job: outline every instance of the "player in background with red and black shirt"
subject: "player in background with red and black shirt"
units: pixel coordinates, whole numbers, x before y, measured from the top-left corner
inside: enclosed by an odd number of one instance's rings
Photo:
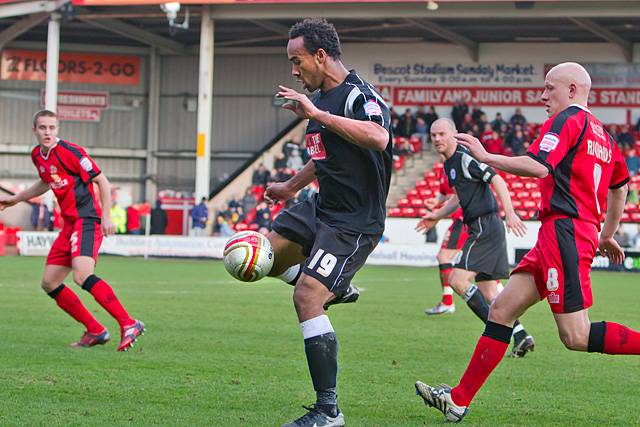
[[[59,124],[56,113],[43,109],[34,116],[33,133],[39,144],[32,150],[32,160],[38,172],[40,179],[26,190],[11,196],[0,196],[0,210],[31,199],[40,195],[51,189],[54,193],[59,204],[64,222],[64,226],[48,254],[41,286],[56,302],[59,307],[85,326],[86,330],[78,342],[71,344],[73,348],[88,347],[105,344],[110,338],[109,332],[85,307],[75,293],[63,283],[69,272],[73,273],[74,282],[90,293],[102,307],[118,321],[121,331],[121,341],[117,351],[127,351],[144,331],[143,323],[130,317],[108,284],[94,274],[94,270],[102,238],[115,232],[109,213],[111,205],[110,183],[95,163],[80,146],[58,138]],[[102,207],[98,203],[94,193],[93,182],[98,185]]]
[[[505,354],[515,319],[543,298],[547,299],[557,325],[561,341],[569,350],[619,354],[640,354],[640,332],[613,322],[589,322],[588,309],[592,304],[590,269],[597,249],[615,263],[622,263],[625,254],[613,238],[624,209],[629,175],[623,158],[613,138],[603,130],[602,124],[586,108],[592,79],[580,64],[568,62],[557,65],[548,72],[541,99],[550,118],[544,123],[539,137],[530,147],[526,156],[508,157],[487,153],[476,138],[460,134],[455,137],[479,161],[513,174],[540,178],[541,201],[540,214],[541,226],[536,244],[512,272],[508,284],[491,306],[485,332],[478,342],[468,367],[458,386],[451,389],[447,386],[432,387],[420,382],[415,383],[417,391],[427,405],[437,408],[451,421],[460,421],[467,413],[470,402]],[[600,230],[603,215],[604,224]]]

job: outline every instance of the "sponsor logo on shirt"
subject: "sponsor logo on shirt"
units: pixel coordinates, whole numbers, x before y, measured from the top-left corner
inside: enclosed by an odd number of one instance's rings
[[[82,157],[80,161],[80,164],[83,170],[87,171],[85,172],[90,172],[92,169],[92,164],[89,158],[85,157]]]
[[[53,165],[51,165],[50,168],[50,175],[52,182],[48,183],[52,189],[59,189],[63,188],[68,185],[68,180],[66,179],[67,178],[63,179],[56,173],[58,172],[57,168]]]
[[[548,294],[547,298],[550,304],[559,304],[560,302],[560,297],[558,294],[551,292],[553,293]]]
[[[559,142],[559,136],[556,134],[551,132],[547,132],[543,137],[540,143],[540,150],[544,151],[549,152],[555,149],[557,146]]]
[[[608,147],[602,145],[596,141],[588,139],[587,142],[587,154],[595,157],[599,159],[605,163],[610,163],[612,159],[612,150]]]
[[[591,122],[590,123],[591,128],[593,132],[593,133],[602,139],[605,139],[604,132],[602,126],[597,123]]]
[[[372,100],[365,102],[364,107],[365,113],[369,116],[380,116],[382,115],[382,111],[379,105],[376,101]]]
[[[313,160],[322,160],[326,159],[326,150],[321,137],[321,133],[310,133],[312,134],[307,134],[305,138],[306,148],[309,155]]]

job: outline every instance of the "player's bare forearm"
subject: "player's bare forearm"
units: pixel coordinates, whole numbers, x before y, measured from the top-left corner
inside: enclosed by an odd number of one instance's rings
[[[389,135],[386,129],[374,122],[357,120],[334,115],[324,111],[319,111],[313,119],[331,131],[339,135],[346,140],[354,144],[363,148],[381,151],[385,150],[389,141]]]
[[[498,198],[506,214],[510,214],[514,213],[514,209],[511,200],[508,188],[503,178],[499,175],[495,175],[492,179],[491,183],[496,192]]]
[[[100,195],[100,200],[102,207],[103,215],[109,214],[112,206],[111,192],[111,188],[110,183],[104,173],[100,173],[100,174],[91,180],[98,185]]]
[[[315,169],[315,165],[313,160],[309,160],[305,166],[295,175],[286,182],[288,188],[294,193],[299,191],[311,183],[316,179]]]
[[[20,192],[15,195],[16,201],[17,202],[27,201],[35,197],[37,197],[43,194],[49,190],[49,185],[40,179],[37,181],[28,188]]]
[[[443,207],[434,212],[435,216],[435,219],[439,220],[445,218],[449,216],[457,210],[460,207],[458,195],[452,195],[446,202]]]
[[[486,158],[478,160],[497,169],[516,175],[521,176],[543,178],[547,176],[549,172],[546,167],[530,157],[526,156],[509,157],[495,154],[487,153]]]
[[[608,195],[608,205],[605,220],[602,229],[600,239],[609,238],[613,236],[619,225],[620,219],[624,211],[627,196],[628,186],[626,185],[616,189],[610,189]]]

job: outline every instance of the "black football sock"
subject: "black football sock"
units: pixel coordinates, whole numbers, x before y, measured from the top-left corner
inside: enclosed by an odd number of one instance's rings
[[[469,307],[476,315],[479,318],[486,324],[488,319],[489,307],[487,303],[476,285],[472,284],[471,286],[464,295],[463,298]]]
[[[330,416],[335,417],[338,411],[336,390],[338,367],[338,340],[326,314],[307,321],[300,324],[303,331],[306,355],[309,369],[317,399],[316,403],[317,407]],[[319,335],[313,335],[319,332]]]

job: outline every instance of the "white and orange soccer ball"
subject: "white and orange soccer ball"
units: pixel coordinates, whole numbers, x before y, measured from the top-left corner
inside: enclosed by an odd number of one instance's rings
[[[273,250],[267,237],[259,233],[252,231],[244,231],[235,234],[226,243],[223,255],[223,260],[226,270],[235,278],[241,281],[248,282],[253,282],[262,278],[268,274],[273,266],[274,258]]]

